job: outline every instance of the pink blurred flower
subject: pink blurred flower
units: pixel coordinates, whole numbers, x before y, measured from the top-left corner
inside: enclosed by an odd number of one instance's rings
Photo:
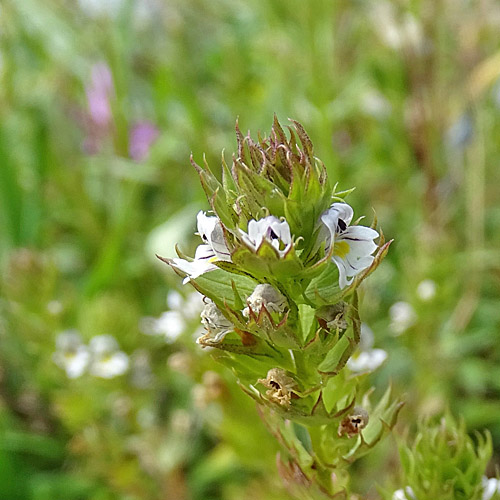
[[[112,75],[109,67],[105,62],[100,62],[93,65],[91,72],[91,83],[86,88],[86,93],[90,120],[96,125],[105,127],[109,126],[112,120],[112,115],[110,103],[110,99],[114,93],[114,89]]]
[[[129,154],[130,158],[136,161],[141,161],[147,158],[152,145],[159,136],[159,132],[155,125],[148,121],[144,121],[135,124],[130,131],[129,142]]]
[[[113,118],[110,102],[114,95],[114,88],[112,75],[109,66],[104,62],[100,62],[93,65],[91,70],[90,81],[86,86],[85,91],[87,99],[87,106],[88,110],[85,116],[86,135],[83,146],[84,150],[90,154],[95,154],[99,152],[106,138],[110,136],[112,131]]]

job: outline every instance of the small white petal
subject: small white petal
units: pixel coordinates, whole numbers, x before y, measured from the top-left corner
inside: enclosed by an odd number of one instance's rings
[[[128,370],[129,364],[129,358],[123,351],[118,351],[113,354],[96,360],[91,364],[90,373],[93,375],[102,378],[113,378],[123,374]]]
[[[289,226],[286,221],[280,221],[276,216],[268,216],[258,220],[250,220],[248,224],[248,234],[241,230],[240,232],[243,242],[254,251],[258,250],[264,240],[267,240],[278,252],[280,256],[284,256],[292,244],[292,240]]]
[[[496,493],[500,493],[500,483],[498,479],[494,478],[488,479],[485,475],[482,479],[483,492],[482,495],[482,500],[490,500]]]
[[[407,500],[406,496],[403,490],[404,489],[400,489],[395,491],[392,497],[392,500]]]
[[[205,243],[209,245],[219,260],[231,261],[231,254],[225,241],[223,229],[221,224],[218,218],[214,216],[208,216],[202,211],[200,211],[197,216],[197,221],[198,233]]]
[[[99,335],[94,337],[90,340],[89,345],[90,351],[95,355],[104,355],[117,350],[118,348],[118,344],[116,340],[113,336],[109,335]]]
[[[67,376],[72,379],[80,377],[84,373],[88,366],[90,359],[90,354],[86,346],[81,345],[74,352],[68,351],[65,352],[61,351],[56,351],[52,357],[53,361],[61,368],[65,370]]]
[[[213,262],[217,259],[214,252],[209,245],[199,245],[196,250],[195,255],[195,259],[191,262],[183,259],[177,258],[172,259],[172,265],[187,275],[182,284],[188,283],[190,279],[194,279],[205,273],[218,269],[218,267]]]
[[[392,500],[416,500],[413,490],[410,486],[408,486],[403,489],[396,490],[393,495]]]
[[[328,232],[323,229],[319,231],[318,238],[325,238],[326,250],[330,251],[333,243],[333,254],[332,258],[339,270],[339,288],[344,288],[352,283],[352,279],[372,264],[374,258],[371,254],[378,248],[373,240],[379,236],[378,232],[371,228],[362,226],[348,226],[353,216],[353,209],[345,203],[335,203],[319,217]],[[321,243],[319,240],[315,245],[319,248]]]

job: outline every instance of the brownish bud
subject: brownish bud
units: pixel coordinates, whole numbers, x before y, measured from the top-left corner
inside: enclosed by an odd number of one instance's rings
[[[353,408],[352,413],[348,415],[340,422],[338,430],[338,437],[345,435],[349,438],[359,434],[362,429],[368,424],[369,418],[368,412],[362,407],[357,406]]]

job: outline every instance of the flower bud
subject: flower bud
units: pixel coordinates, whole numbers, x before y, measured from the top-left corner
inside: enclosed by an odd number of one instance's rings
[[[243,311],[243,315],[248,318],[251,309],[257,316],[264,307],[268,312],[282,314],[288,306],[287,299],[278,291],[272,286],[268,284],[258,284],[252,294],[247,299],[247,306]]]
[[[212,345],[221,343],[224,338],[233,328],[232,323],[226,318],[215,304],[215,303],[208,299],[201,313],[201,321],[207,331],[207,333],[198,339],[197,342],[203,345]]]
[[[317,312],[318,320],[323,329],[335,332],[337,329],[342,330],[346,330],[348,326],[346,316],[348,306],[346,302],[342,301],[333,305],[321,307]]]

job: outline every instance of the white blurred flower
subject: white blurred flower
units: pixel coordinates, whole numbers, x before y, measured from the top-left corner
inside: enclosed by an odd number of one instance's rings
[[[396,490],[393,495],[392,500],[416,500],[415,494],[410,486],[408,486],[403,489]]]
[[[411,13],[407,12],[402,16],[397,19],[394,5],[385,0],[379,0],[372,3],[373,7],[371,13],[372,22],[377,33],[383,43],[394,50],[411,49],[417,53],[421,53],[425,47],[426,43],[421,25],[417,19]]]
[[[142,332],[148,335],[163,335],[167,343],[173,343],[187,328],[190,320],[198,317],[204,305],[201,295],[197,292],[192,292],[185,298],[178,292],[174,290],[169,292],[167,296],[167,304],[170,310],[163,312],[158,318],[152,317],[145,317],[141,319],[139,327]]]
[[[90,373],[95,376],[102,378],[113,378],[123,374],[128,370],[129,364],[129,358],[124,352],[120,351],[116,339],[110,335],[99,335],[94,337],[90,340],[89,347],[92,354],[92,362],[90,368]]]
[[[360,341],[359,346],[361,351],[366,351],[372,348],[374,344],[374,333],[372,329],[365,323],[361,323],[360,334]]]
[[[124,0],[77,0],[81,10],[88,16],[92,18],[106,17],[115,18],[118,14],[124,3]]]
[[[333,253],[332,258],[339,270],[339,282],[340,288],[344,288],[352,283],[354,277],[372,264],[374,258],[371,254],[378,248],[373,240],[379,237],[378,232],[368,227],[356,225],[349,226],[353,216],[353,210],[347,203],[335,203],[321,215],[322,227],[318,236],[318,243],[326,239],[326,248],[328,252],[333,244]]]
[[[141,318],[140,327],[142,332],[148,335],[163,335],[167,343],[173,343],[182,333],[186,327],[186,322],[180,311],[165,311],[158,318],[150,317]]]
[[[51,300],[51,301],[47,303],[47,311],[52,315],[56,316],[60,314],[63,310],[63,306],[61,302],[57,300]]]
[[[240,233],[243,241],[252,251],[257,252],[264,240],[268,241],[277,251],[281,258],[288,252],[292,245],[292,241],[289,224],[285,220],[281,220],[271,215],[258,220],[251,219],[248,223],[248,234],[241,230]]]
[[[67,376],[72,379],[80,377],[86,370],[90,361],[90,354],[88,348],[82,343],[81,338],[76,330],[68,330],[59,334],[56,339],[56,352],[53,353],[52,359],[59,367],[65,370]]]
[[[181,306],[181,310],[185,317],[190,319],[197,318],[204,306],[203,297],[199,292],[195,291],[189,293]]]
[[[170,310],[181,310],[182,307],[184,303],[184,299],[183,295],[176,290],[170,290],[167,294],[166,301],[167,305]]]
[[[347,367],[353,372],[358,374],[365,373],[371,373],[381,366],[387,358],[387,352],[382,349],[372,349],[374,336],[372,331],[366,324],[362,323],[361,328],[361,335],[359,349],[347,362]]]
[[[244,308],[242,312],[245,317],[248,317],[251,309],[257,316],[264,306],[268,311],[280,314],[283,313],[288,305],[287,299],[277,290],[272,286],[268,284],[258,284],[255,288],[252,294],[247,299],[247,303],[248,307]]]
[[[425,279],[418,284],[416,292],[417,292],[417,295],[421,300],[426,302],[431,300],[435,297],[436,293],[436,284],[433,280],[429,279]]]
[[[369,89],[361,95],[361,108],[365,113],[378,119],[382,119],[387,117],[391,112],[391,106],[388,100],[379,92],[373,89]]]
[[[352,371],[356,373],[370,373],[374,371],[383,364],[383,363],[387,358],[387,352],[382,349],[372,349],[368,351],[362,351],[350,358],[347,362],[347,367]]]
[[[400,301],[393,304],[390,309],[389,313],[391,320],[389,327],[396,336],[401,334],[410,328],[415,324],[417,319],[417,315],[413,307],[408,302]]]
[[[483,475],[482,481],[483,491],[482,496],[482,500],[490,500],[496,493],[500,493],[500,481],[496,478],[488,478]]]

